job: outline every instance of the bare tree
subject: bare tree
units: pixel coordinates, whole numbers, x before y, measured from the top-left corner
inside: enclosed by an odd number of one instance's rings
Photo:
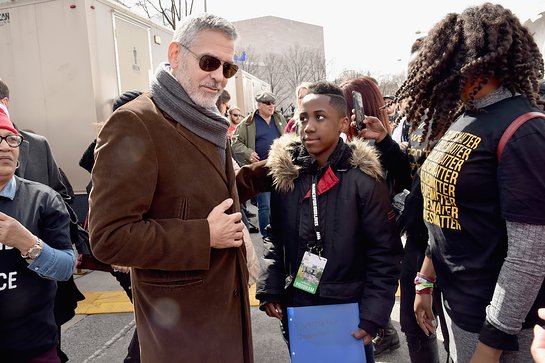
[[[334,82],[335,83],[339,85],[345,81],[350,79],[359,78],[366,76],[370,72],[365,73],[361,71],[350,69],[345,69],[338,75]]]
[[[158,15],[160,15],[163,23],[163,25],[168,25],[174,30],[183,17],[190,15],[193,12],[194,0],[184,0],[182,3],[182,0],[126,0],[124,1],[119,1],[130,8],[136,7],[142,10],[146,14],[148,18],[152,19]]]
[[[261,68],[264,64],[260,55],[255,52],[253,48],[250,46],[243,50],[241,49],[237,50],[236,54],[240,59],[244,53],[244,59],[238,62],[239,68],[259,78],[258,74],[259,74]]]
[[[309,77],[308,81],[314,82],[321,81],[326,79],[326,66],[324,54],[320,50],[314,49],[308,49],[308,57]]]
[[[277,104],[283,104],[287,97],[286,95],[287,91],[286,82],[283,72],[285,68],[285,58],[279,54],[269,53],[263,56],[263,66],[260,67],[256,76],[261,79],[270,84],[271,88],[271,92],[277,96]]]
[[[391,74],[380,76],[378,80],[380,90],[383,95],[394,95],[402,84],[406,78],[405,73],[400,73],[396,74]]]
[[[299,84],[305,81],[309,81],[310,77],[309,56],[310,58],[309,49],[307,48],[302,48],[298,46],[293,46],[284,54],[285,62],[285,73],[286,81],[291,89],[295,89]]]

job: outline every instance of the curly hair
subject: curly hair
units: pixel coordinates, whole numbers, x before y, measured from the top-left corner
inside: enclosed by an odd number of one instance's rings
[[[499,5],[486,3],[479,6],[467,8],[460,14],[450,13],[432,29],[424,40],[421,49],[409,70],[407,79],[396,93],[396,99],[409,99],[408,119],[412,121],[413,130],[423,119],[425,136],[430,130],[430,139],[437,139],[445,132],[465,108],[475,109],[475,96],[493,79],[514,94],[519,93],[525,95],[533,105],[544,104],[538,97],[539,83],[544,71],[543,58],[532,36],[511,11]],[[471,86],[468,98],[464,102],[460,98],[464,89],[467,85]]]

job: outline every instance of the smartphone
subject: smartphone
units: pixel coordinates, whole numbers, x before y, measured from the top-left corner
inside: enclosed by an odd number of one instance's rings
[[[354,111],[357,131],[360,131],[366,127],[364,122],[365,116],[363,104],[362,97],[361,93],[356,91],[352,91],[352,95]]]

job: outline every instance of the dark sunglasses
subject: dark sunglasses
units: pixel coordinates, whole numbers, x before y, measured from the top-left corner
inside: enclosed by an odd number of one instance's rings
[[[275,105],[275,102],[267,101],[265,102],[260,102],[266,105]]]
[[[225,78],[230,78],[234,76],[238,70],[238,66],[234,64],[227,62],[223,62],[214,56],[205,54],[206,55],[199,56],[192,51],[186,46],[182,44],[179,44],[184,48],[190,52],[199,62],[200,69],[207,72],[211,72],[217,70],[223,64],[222,72]]]

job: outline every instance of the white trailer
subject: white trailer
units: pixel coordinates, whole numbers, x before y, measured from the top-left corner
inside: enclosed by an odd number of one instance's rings
[[[106,120],[111,113],[113,99],[123,92],[130,90],[147,91],[150,78],[159,63],[167,60],[167,51],[173,32],[131,12],[126,8],[110,0],[0,0],[0,77],[10,86],[10,115],[19,128],[30,129],[48,138],[59,165],[67,174],[77,192],[83,192],[89,179],[88,173],[78,166],[79,159],[89,143],[96,137],[96,123]]]
[[[269,84],[247,72],[239,70],[233,78],[229,82],[226,88],[231,97],[230,104],[233,105],[237,105],[240,109],[243,115],[246,115],[256,109],[256,104],[255,97],[259,92],[268,91],[270,92],[271,88]]]
[[[48,138],[59,166],[66,172],[77,193],[83,193],[89,180],[89,174],[78,165],[80,157],[97,133],[96,123],[106,120],[111,115],[112,101],[121,93],[131,90],[148,91],[150,78],[159,64],[167,60],[167,52],[173,31],[138,15],[116,2],[109,0],[0,0],[0,77],[10,86],[10,115],[19,128],[29,129]],[[231,104],[237,104],[246,115],[255,108],[254,98],[257,93],[271,89],[268,84],[246,72],[240,71],[229,82],[227,88],[231,96]]]

